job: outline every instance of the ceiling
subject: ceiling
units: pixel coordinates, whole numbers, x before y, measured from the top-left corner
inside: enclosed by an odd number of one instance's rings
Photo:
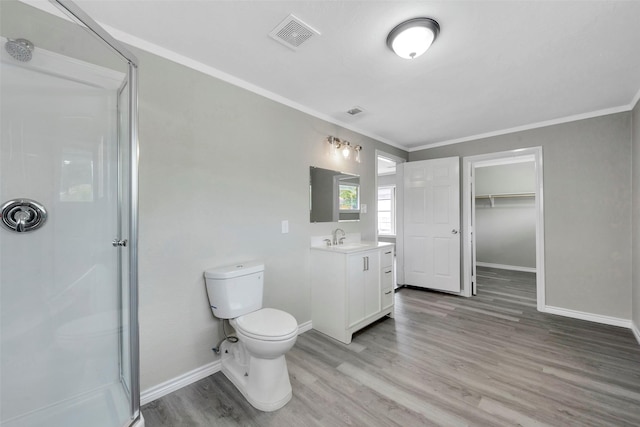
[[[407,150],[447,144],[499,133],[630,109],[640,94],[640,1],[298,1],[76,0],[77,4],[120,39],[216,75],[327,120]],[[400,59],[386,47],[386,36],[393,27],[406,19],[424,16],[438,20],[442,31],[431,49],[415,60]],[[320,32],[295,51],[271,39],[268,34],[291,13]],[[353,117],[345,112],[356,105],[365,111]]]

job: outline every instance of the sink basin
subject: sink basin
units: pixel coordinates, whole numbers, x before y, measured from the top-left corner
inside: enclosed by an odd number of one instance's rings
[[[347,243],[329,246],[324,245],[312,246],[311,249],[316,250],[325,251],[348,254],[367,250],[371,249],[375,249],[384,246],[392,246],[392,244],[381,242],[375,242],[366,241],[362,242],[347,242]]]

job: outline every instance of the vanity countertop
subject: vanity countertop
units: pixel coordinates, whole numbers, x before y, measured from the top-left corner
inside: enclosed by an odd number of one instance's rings
[[[349,254],[374,249],[385,247],[390,247],[395,245],[393,243],[385,242],[359,241],[361,242],[347,242],[347,243],[329,246],[324,245],[318,246],[311,246],[311,249],[316,250]]]

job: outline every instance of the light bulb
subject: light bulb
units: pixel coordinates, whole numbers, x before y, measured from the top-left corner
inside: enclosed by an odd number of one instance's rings
[[[346,142],[343,149],[342,150],[342,154],[345,159],[348,159],[350,155],[350,144],[347,142]]]

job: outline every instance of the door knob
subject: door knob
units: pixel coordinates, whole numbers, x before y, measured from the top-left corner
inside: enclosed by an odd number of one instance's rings
[[[454,229],[452,229],[451,233],[455,235],[456,234],[458,234],[458,230]]]

